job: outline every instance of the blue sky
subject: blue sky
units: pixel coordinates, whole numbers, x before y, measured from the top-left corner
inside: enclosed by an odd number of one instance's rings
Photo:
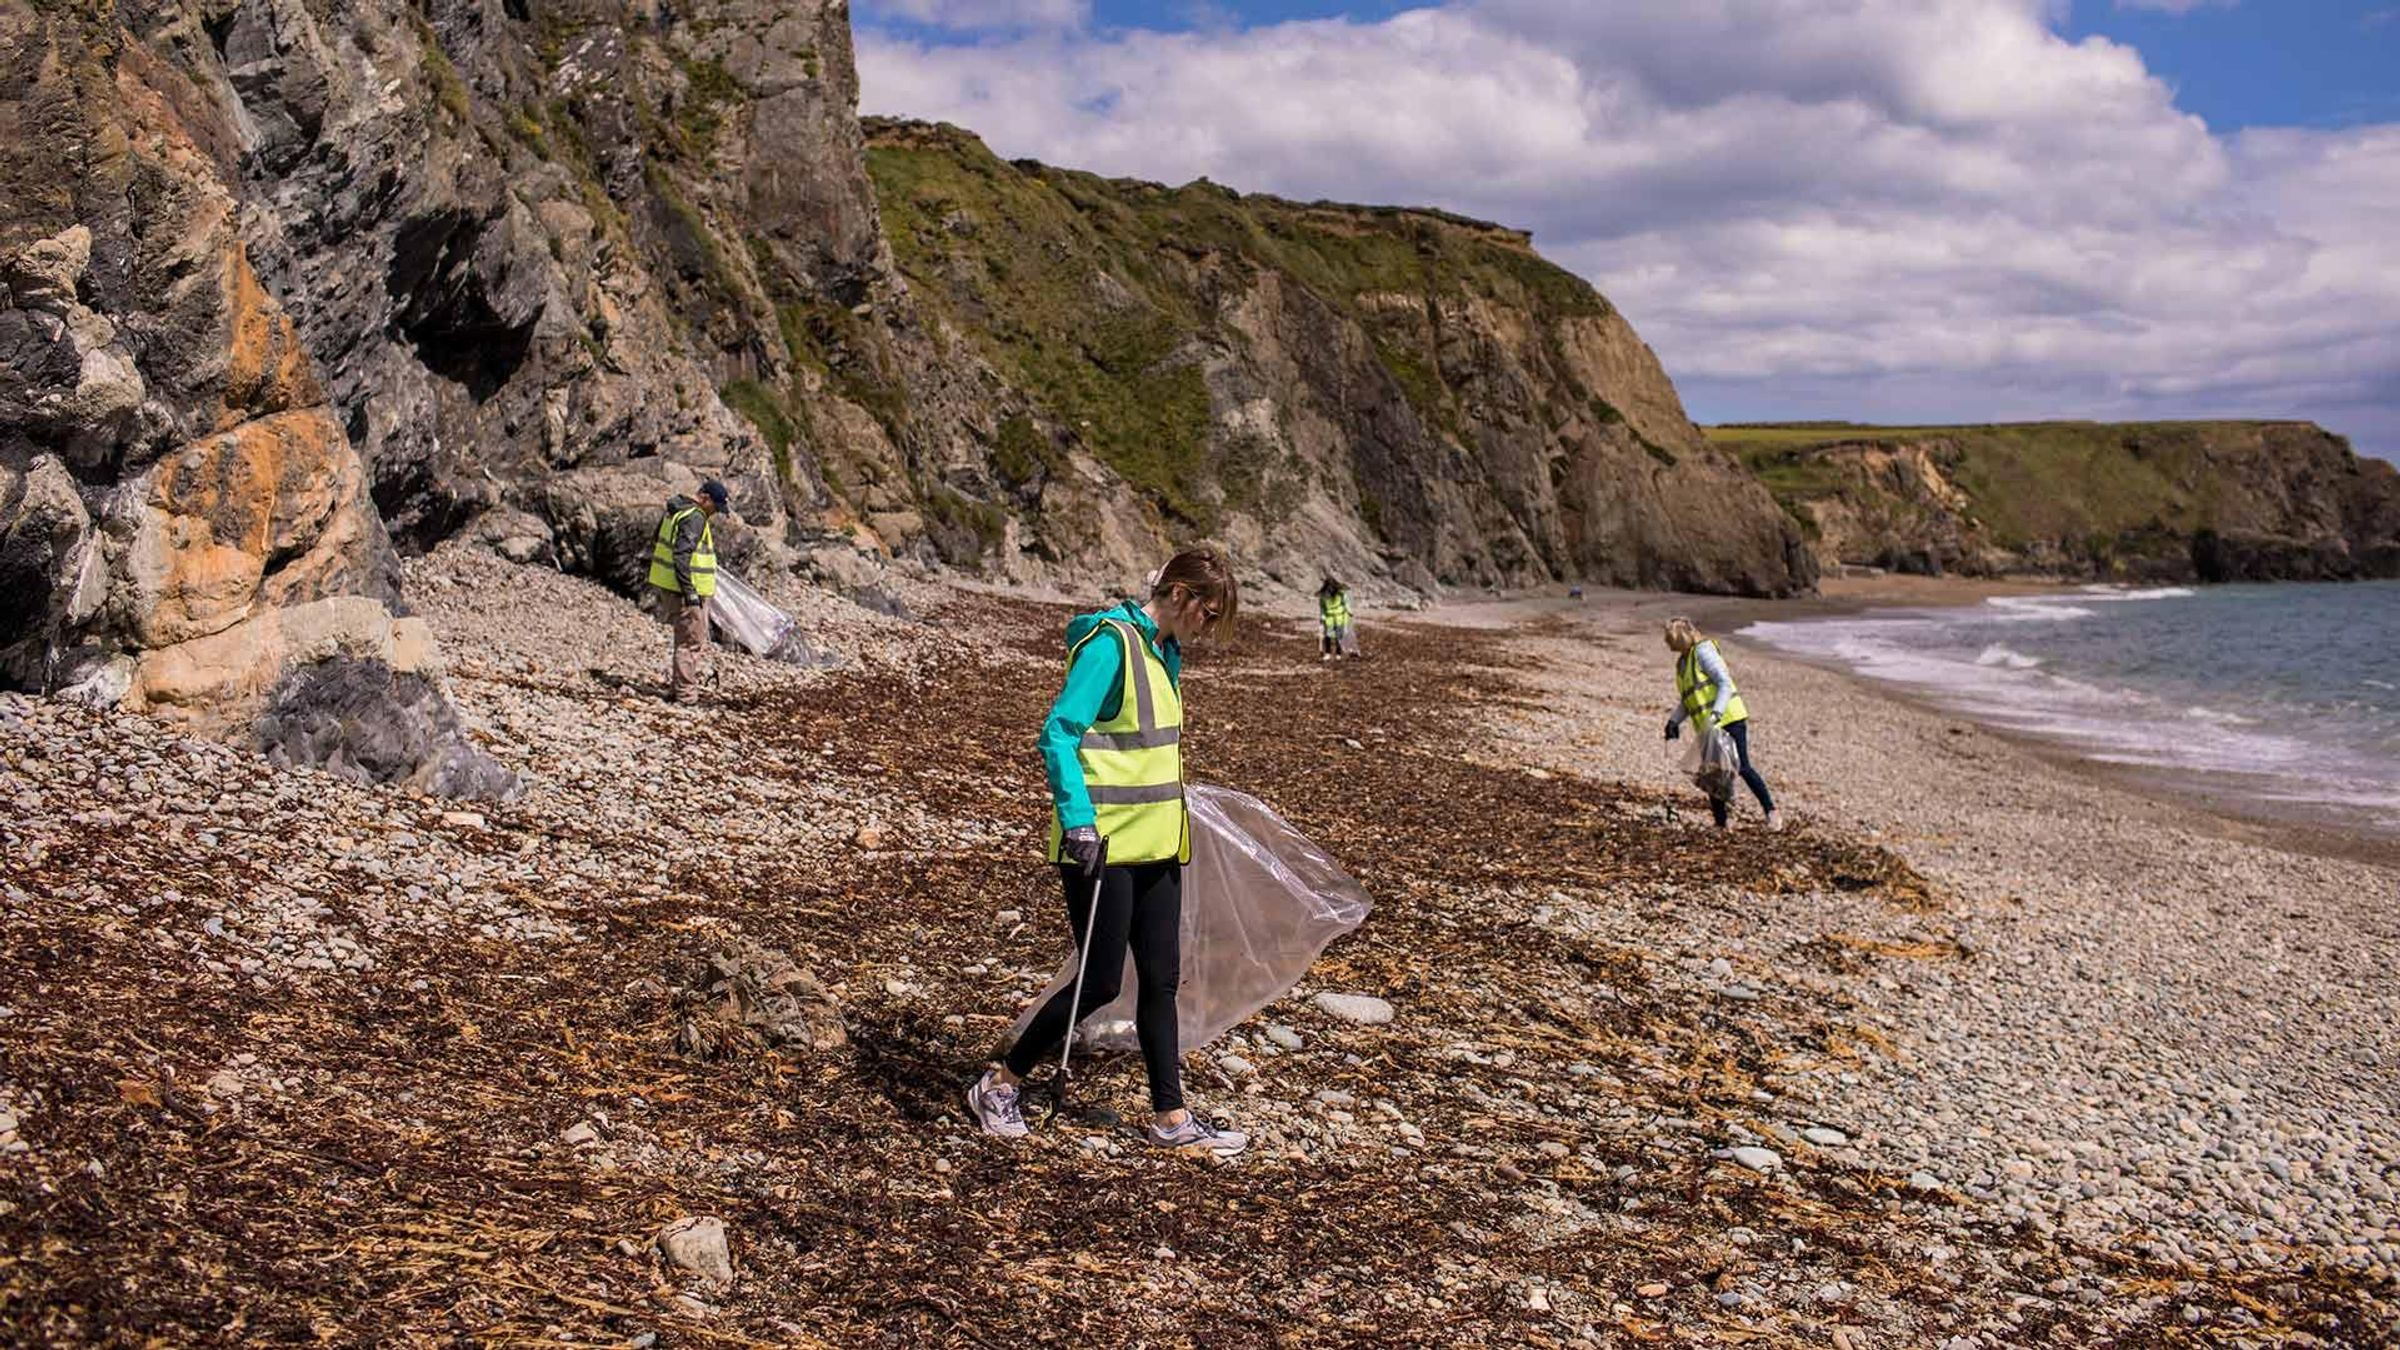
[[[855,0],[865,110],[953,120],[1006,154],[1176,183],[1203,175],[1246,191],[1442,206],[1531,229],[1545,254],[1593,280],[1656,347],[1698,420],[1836,416],[1885,421],[2298,415],[2326,423],[2370,453],[2400,457],[2400,199],[2400,0],[1453,0],[1405,5],[1383,0]]]

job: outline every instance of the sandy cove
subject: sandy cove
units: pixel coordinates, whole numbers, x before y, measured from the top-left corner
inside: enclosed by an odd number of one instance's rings
[[[1290,997],[1185,1062],[1196,1102],[1254,1131],[1253,1153],[1231,1166],[1148,1154],[1123,1127],[1051,1124],[1016,1146],[969,1133],[957,1089],[1060,954],[1052,884],[1031,861],[1042,802],[1030,731],[1056,677],[1058,607],[916,585],[914,625],[790,587],[780,591],[845,667],[805,672],[728,654],[712,718],[657,703],[662,629],[593,585],[454,548],[411,564],[410,588],[444,640],[464,715],[529,788],[518,801],[471,808],[287,772],[140,720],[9,698],[0,831],[0,1329],[60,1343],[533,1339],[622,1344],[1146,1344],[2375,1345],[2395,1335],[2389,870],[2265,850],[1824,671],[1734,651],[1793,832],[1715,831],[1661,763],[1666,597],[1598,597],[1569,616],[1476,608],[1362,617],[1369,662],[1323,666],[1303,622],[1269,618],[1191,665],[1194,775],[1259,793],[1353,866],[1379,907]],[[707,958],[751,942],[793,956],[838,1002],[847,1043],[818,1046],[716,1021]],[[722,1218],[736,1280],[724,1288],[671,1262],[658,1240],[675,1219]],[[1316,1008],[1320,990],[1383,996],[1397,1019],[1356,1027]],[[1093,1065],[1094,1093],[1130,1110],[1139,1066],[1122,1056]],[[1897,767],[1939,765],[1936,791]]]

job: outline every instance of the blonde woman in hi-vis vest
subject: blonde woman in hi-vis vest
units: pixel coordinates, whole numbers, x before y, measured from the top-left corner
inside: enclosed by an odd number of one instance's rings
[[[1083,950],[1081,989],[1063,988],[1036,1013],[1000,1064],[986,1071],[967,1091],[968,1105],[985,1132],[1009,1138],[1026,1135],[1019,1094],[1022,1078],[1059,1051],[1073,1017],[1107,1005],[1117,997],[1128,950],[1137,976],[1135,1028],[1145,1061],[1153,1119],[1145,1134],[1151,1145],[1231,1155],[1247,1147],[1246,1135],[1219,1127],[1188,1110],[1181,1091],[1176,1000],[1180,982],[1181,872],[1191,856],[1190,824],[1183,793],[1181,672],[1183,643],[1229,630],[1239,607],[1239,586],[1223,553],[1204,546],[1180,552],[1152,577],[1147,600],[1075,617],[1067,627],[1068,671],[1040,735],[1053,806],[1049,857],[1060,873],[1071,935]]]
[[[1716,726],[1724,730],[1733,742],[1740,767],[1740,777],[1759,802],[1768,831],[1780,831],[1784,825],[1768,785],[1750,761],[1748,710],[1714,640],[1704,636],[1688,618],[1674,617],[1665,625],[1664,640],[1677,655],[1677,707],[1666,723],[1665,739],[1677,740],[1681,724],[1688,716],[1696,727]],[[1732,802],[1711,798],[1711,807],[1717,827],[1728,827]]]

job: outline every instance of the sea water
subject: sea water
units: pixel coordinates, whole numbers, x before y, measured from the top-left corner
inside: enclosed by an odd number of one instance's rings
[[[1856,616],[1753,624],[1738,635],[1795,655],[1835,663],[1909,690],[1970,719],[2047,741],[2092,760],[2162,769],[2171,786],[2287,807],[2301,806],[2356,826],[2400,833],[2400,582],[2133,588],[2097,586],[2053,594],[1995,598],[1971,607],[1873,610]]]

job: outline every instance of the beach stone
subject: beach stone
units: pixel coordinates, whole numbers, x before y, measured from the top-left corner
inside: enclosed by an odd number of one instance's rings
[[[1812,1126],[1802,1131],[1801,1137],[1809,1143],[1822,1147],[1839,1147],[1847,1145],[1849,1141],[1848,1136],[1840,1130],[1822,1126]]]
[[[1664,1297],[1669,1291],[1669,1286],[1662,1282],[1652,1282],[1638,1287],[1635,1292],[1640,1297],[1647,1299],[1653,1299]]]
[[[1767,1148],[1755,1146],[1743,1146],[1731,1150],[1730,1158],[1741,1166],[1750,1170],[1763,1173],[1780,1169],[1784,1164],[1779,1154]]]
[[[657,1240],[659,1248],[671,1264],[699,1278],[713,1289],[729,1288],[735,1279],[725,1225],[721,1219],[711,1216],[692,1216],[677,1220],[662,1230]]]
[[[1229,1074],[1236,1076],[1245,1076],[1256,1072],[1256,1066],[1249,1060],[1237,1054],[1227,1054],[1219,1057],[1218,1065]]]
[[[1364,994],[1321,992],[1312,1001],[1322,1011],[1338,1020],[1360,1025],[1384,1025],[1393,1021],[1395,1014],[1392,1004],[1382,999]]]
[[[1302,1036],[1290,1027],[1277,1024],[1269,1024],[1263,1032],[1267,1040],[1288,1051],[1298,1051],[1304,1048],[1305,1042]]]

